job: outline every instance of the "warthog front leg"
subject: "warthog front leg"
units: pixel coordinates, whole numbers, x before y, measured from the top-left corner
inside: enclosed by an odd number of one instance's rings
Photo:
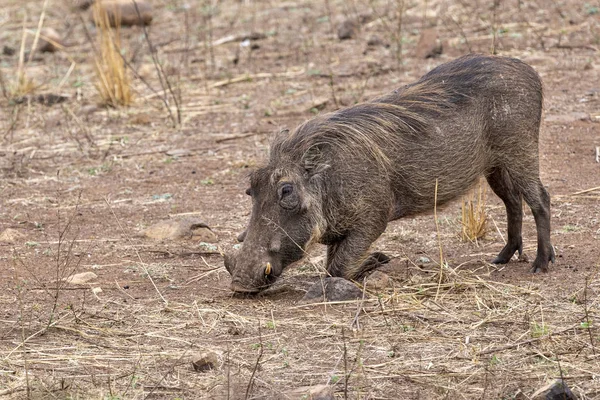
[[[360,280],[366,273],[379,267],[389,262],[390,258],[386,255],[380,252],[369,253],[370,246],[375,239],[371,239],[366,235],[360,232],[353,232],[336,243],[328,246],[327,253],[327,270],[330,275],[334,277],[342,277],[349,280]]]

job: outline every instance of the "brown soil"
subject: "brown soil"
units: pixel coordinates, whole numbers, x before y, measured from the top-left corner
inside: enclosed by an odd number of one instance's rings
[[[160,86],[141,27],[122,29],[125,54],[153,91],[139,78],[134,79],[135,103],[127,109],[97,108],[93,53],[76,10],[52,1],[43,23],[63,34],[64,52],[35,55],[24,71],[37,84],[36,94],[68,94],[67,102],[43,105],[33,96],[18,101],[3,99],[0,111],[0,233],[12,228],[0,244],[0,398],[138,399],[258,398],[265,399],[298,398],[298,387],[331,385],[338,399],[525,399],[550,380],[562,377],[580,398],[600,398],[600,334],[598,330],[600,290],[600,165],[594,158],[600,142],[600,4],[565,1],[502,2],[495,11],[487,2],[415,1],[403,13],[401,60],[397,61],[396,2],[285,2],[221,2],[209,22],[205,5],[157,0],[149,34],[167,73],[181,92],[181,125],[175,129],[161,100]],[[558,255],[548,274],[530,275],[528,263],[514,261],[503,267],[487,264],[502,247],[506,229],[504,207],[488,188],[488,235],[477,243],[460,242],[460,200],[438,212],[439,234],[432,214],[391,223],[375,247],[395,258],[381,270],[392,276],[393,287],[367,293],[364,300],[344,304],[300,306],[298,300],[323,275],[323,247],[314,248],[308,258],[287,270],[281,282],[257,297],[232,296],[220,251],[232,248],[248,217],[247,175],[267,154],[269,135],[321,113],[370,98],[412,81],[439,64],[471,51],[489,53],[493,45],[498,54],[522,58],[539,72],[545,84],[545,118],[540,137],[541,177],[552,196],[553,241]],[[0,56],[0,66],[7,91],[15,82],[25,9],[27,29],[36,30],[42,2],[4,0],[2,39],[18,54]],[[143,229],[160,220],[193,215],[205,221],[218,236],[218,248],[195,241],[156,241],[139,236]],[[421,30],[434,27],[444,50],[438,58],[415,57]],[[523,246],[531,261],[535,255],[535,224],[526,209]],[[216,352],[217,369],[199,373],[192,365],[196,353]],[[336,26],[349,17],[361,22],[354,39],[339,41]],[[77,287],[62,282],[69,274],[90,271],[99,277]],[[440,279],[439,242],[447,265]],[[250,32],[265,34],[242,43]],[[82,14],[91,36],[96,33]]]

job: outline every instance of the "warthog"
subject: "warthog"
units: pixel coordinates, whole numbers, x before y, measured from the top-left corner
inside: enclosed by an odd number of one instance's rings
[[[387,222],[433,209],[437,181],[437,206],[442,205],[463,194],[484,175],[493,190],[505,203],[508,225],[508,241],[492,263],[508,263],[516,251],[522,253],[522,197],[530,207],[536,222],[538,247],[532,272],[547,271],[549,261],[554,261],[554,251],[550,241],[550,198],[539,178],[538,142],[543,99],[541,79],[532,68],[517,59],[492,56],[468,55],[439,66],[415,82],[376,99],[316,117],[302,124],[292,132],[280,132],[272,142],[268,164],[251,173],[248,193],[252,198],[252,211],[248,228],[237,238],[243,242],[241,250],[225,257],[225,265],[232,277],[231,290],[238,292],[257,292],[270,286],[288,265],[302,258],[308,245],[315,242],[327,245],[326,269],[331,276],[358,279],[388,259],[380,253],[369,254],[370,245],[385,231]]]

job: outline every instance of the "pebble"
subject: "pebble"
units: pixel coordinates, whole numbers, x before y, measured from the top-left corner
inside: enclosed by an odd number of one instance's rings
[[[206,372],[217,368],[218,358],[217,353],[211,351],[205,352],[200,354],[194,358],[192,365],[195,371],[200,372]]]
[[[306,293],[300,302],[304,304],[317,303],[325,301],[343,301],[359,299],[363,297],[363,291],[353,283],[343,278],[335,277],[325,277],[313,284]]]
[[[152,225],[143,231],[142,235],[148,238],[160,240],[168,240],[189,239],[203,242],[212,243],[217,242],[217,238],[208,225],[201,220],[196,218],[185,218],[178,220],[167,220],[161,221]]]

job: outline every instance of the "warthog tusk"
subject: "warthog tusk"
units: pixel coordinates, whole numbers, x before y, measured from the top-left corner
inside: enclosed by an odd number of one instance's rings
[[[265,275],[270,275],[272,270],[271,264],[269,261],[266,265],[265,271]]]

